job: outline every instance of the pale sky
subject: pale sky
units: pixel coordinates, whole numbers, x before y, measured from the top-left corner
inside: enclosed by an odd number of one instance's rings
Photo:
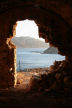
[[[23,37],[29,36],[33,38],[34,38],[44,41],[44,39],[40,38],[39,39],[38,27],[36,23],[32,20],[27,20],[29,19],[23,21],[19,21],[17,22],[16,33],[15,37],[16,35],[16,37],[25,36]]]

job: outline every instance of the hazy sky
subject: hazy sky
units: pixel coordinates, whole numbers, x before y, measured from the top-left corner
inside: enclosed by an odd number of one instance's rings
[[[25,36],[25,37],[28,36],[38,39],[45,41],[43,40],[45,39],[39,38],[38,27],[34,21],[32,20],[25,20],[23,21],[19,21],[17,22],[16,33],[16,37]]]

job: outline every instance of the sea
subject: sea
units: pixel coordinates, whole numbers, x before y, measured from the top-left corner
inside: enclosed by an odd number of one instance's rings
[[[18,48],[16,49],[17,59],[17,71],[22,71],[28,69],[39,68],[43,68],[48,67],[52,65],[53,65],[54,61],[60,61],[65,60],[65,56],[64,56],[57,54],[46,54],[42,53],[48,48]]]

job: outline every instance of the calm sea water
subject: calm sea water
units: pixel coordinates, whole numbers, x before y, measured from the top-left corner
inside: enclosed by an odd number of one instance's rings
[[[55,60],[57,61],[61,61],[65,59],[65,56],[62,56],[58,54],[40,54],[47,48],[17,48],[17,71],[31,68],[41,68],[48,67],[53,64]]]

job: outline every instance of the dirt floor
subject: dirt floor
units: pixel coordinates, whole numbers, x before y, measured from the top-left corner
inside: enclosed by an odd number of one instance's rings
[[[48,72],[48,68],[44,68],[46,69],[32,69],[27,71],[29,72],[18,72],[18,75],[17,86],[11,88],[1,89],[0,90],[0,108],[69,108],[67,107],[72,108],[72,95],[66,94],[62,91],[58,92],[52,91],[47,92],[45,91],[36,91],[30,90],[30,79],[32,75],[39,76],[41,74],[43,74],[43,72]]]

